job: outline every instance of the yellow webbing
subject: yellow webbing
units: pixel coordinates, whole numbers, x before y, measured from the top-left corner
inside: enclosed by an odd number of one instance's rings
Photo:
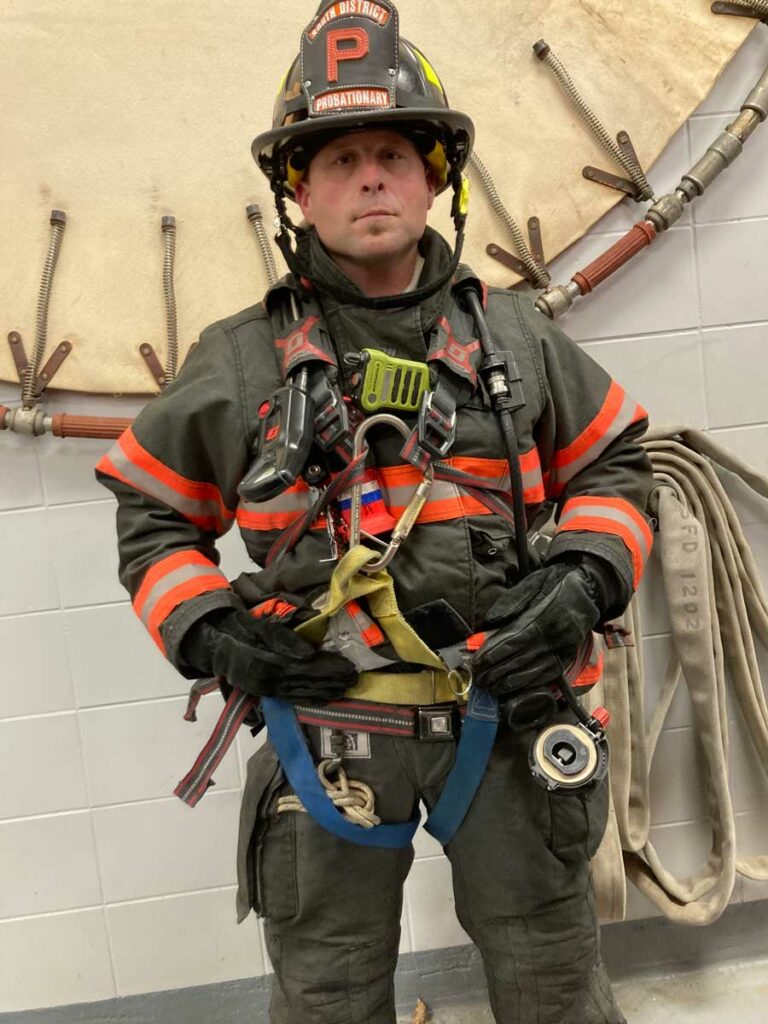
[[[362,672],[356,685],[346,691],[345,696],[395,704],[423,704],[440,703],[457,699],[457,691],[464,690],[464,680],[458,673],[450,672],[440,657],[426,645],[404,619],[398,607],[394,591],[394,581],[385,568],[369,574],[361,572],[364,566],[380,557],[379,553],[359,544],[350,550],[341,560],[332,574],[325,603],[317,615],[297,628],[298,633],[319,646],[325,637],[329,620],[351,600],[365,598],[372,617],[382,630],[399,657],[404,661],[425,665],[429,671],[413,673],[386,673],[374,671]]]

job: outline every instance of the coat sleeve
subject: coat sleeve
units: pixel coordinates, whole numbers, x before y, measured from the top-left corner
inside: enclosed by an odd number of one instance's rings
[[[179,654],[181,639],[192,624],[212,609],[240,603],[220,568],[215,542],[234,524],[238,502],[237,487],[247,469],[250,449],[241,371],[235,340],[223,325],[215,324],[205,330],[175,381],[160,395],[151,400],[96,467],[96,478],[116,496],[120,580],[129,592],[133,606],[161,650],[184,675],[194,676],[194,669],[183,664]]]
[[[593,554],[612,565],[623,585],[626,605],[638,586],[652,545],[652,532],[646,508],[653,477],[650,461],[639,440],[648,426],[647,411],[561,330],[525,301],[524,316],[542,372],[541,381],[544,392],[544,408],[535,432],[544,474],[546,497],[555,503],[556,532],[548,555],[549,561],[573,551]]]

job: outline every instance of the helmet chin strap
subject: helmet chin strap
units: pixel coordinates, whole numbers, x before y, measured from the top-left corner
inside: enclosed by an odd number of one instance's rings
[[[358,291],[318,278],[306,258],[306,246],[301,243],[307,236],[307,232],[293,224],[286,209],[285,196],[280,175],[274,175],[271,183],[280,223],[280,230],[276,236],[276,241],[290,270],[297,279],[302,277],[316,284],[342,302],[374,310],[405,308],[417,305],[440,290],[454,275],[458,266],[463,246],[466,214],[461,208],[462,175],[460,171],[453,170],[451,176],[453,191],[452,213],[456,232],[456,239],[452,259],[442,274],[428,285],[405,293],[376,297],[367,296]],[[290,233],[296,237],[295,247]]]

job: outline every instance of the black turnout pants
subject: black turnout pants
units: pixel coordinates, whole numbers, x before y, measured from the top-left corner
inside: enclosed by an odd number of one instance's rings
[[[601,961],[599,937],[591,893],[589,862],[603,834],[607,816],[607,788],[605,782],[590,792],[549,794],[533,782],[526,762],[531,733],[515,734],[501,727],[484,779],[460,830],[444,850],[451,862],[456,911],[460,922],[482,954],[493,1014],[498,1024],[623,1024]],[[251,907],[264,918],[268,951],[275,971],[270,1012],[271,1024],[395,1024],[393,977],[398,953],[403,885],[413,860],[413,849],[389,850],[357,846],[327,833],[305,813],[276,813],[277,798],[291,792],[268,743],[251,758],[242,813],[239,853],[239,910],[242,918]],[[370,738],[370,758],[346,760],[348,775],[373,787],[377,814],[387,823],[408,820],[419,801],[433,807],[455,758],[455,742],[429,742],[373,734]],[[306,729],[316,759],[320,759],[320,729]]]

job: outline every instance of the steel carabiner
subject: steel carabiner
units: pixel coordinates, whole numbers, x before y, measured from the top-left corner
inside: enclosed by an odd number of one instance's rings
[[[369,563],[363,567],[362,572],[371,573],[386,567],[395,555],[401,544],[409,534],[419,515],[427,499],[434,480],[434,469],[428,465],[418,486],[397,522],[388,543],[381,541],[376,537],[363,532],[361,524],[362,494],[362,482],[352,486],[350,521],[350,548],[360,544],[362,538],[375,543],[384,548],[384,553],[380,559]],[[395,428],[408,440],[411,430],[397,417],[386,412],[366,418],[359,426],[354,435],[354,458],[362,455],[365,446],[365,436],[369,429],[377,425],[386,424]]]

